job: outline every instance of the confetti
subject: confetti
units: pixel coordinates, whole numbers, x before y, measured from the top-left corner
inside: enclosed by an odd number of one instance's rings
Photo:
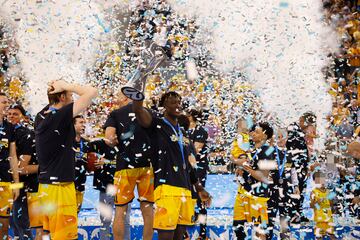
[[[100,215],[108,219],[111,219],[112,218],[113,210],[112,206],[110,206],[101,202],[99,202],[97,206],[97,208],[100,213]]]

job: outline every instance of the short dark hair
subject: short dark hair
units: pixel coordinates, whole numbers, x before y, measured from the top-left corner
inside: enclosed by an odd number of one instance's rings
[[[201,122],[202,120],[202,112],[195,109],[191,109],[189,113],[191,117],[192,117],[195,122]]]
[[[272,138],[274,132],[272,127],[271,127],[269,123],[265,122],[260,122],[260,123],[253,125],[250,132],[251,132],[255,131],[256,127],[261,127],[263,131],[266,135],[267,136],[267,140],[271,138]]]
[[[159,103],[159,107],[164,107],[165,101],[170,97],[175,97],[180,99],[181,101],[181,97],[177,92],[171,91],[169,92],[168,92],[162,95],[160,100]]]
[[[82,115],[76,115],[73,119],[73,123],[75,124],[77,119],[84,119],[84,116]]]
[[[22,105],[18,104],[14,104],[10,106],[9,109],[16,109],[20,111],[23,116],[26,116],[27,114],[26,110],[24,109]]]
[[[61,95],[66,94],[66,91],[64,91],[57,93],[50,94],[50,92],[54,89],[48,89],[47,94],[50,106],[51,105],[56,104],[60,102],[60,99]]]

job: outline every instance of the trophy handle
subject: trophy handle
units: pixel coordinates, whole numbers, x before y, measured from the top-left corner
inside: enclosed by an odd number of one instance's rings
[[[143,93],[140,91],[132,87],[128,86],[125,86],[121,88],[121,90],[124,95],[132,100],[136,101],[140,101],[144,100],[145,97]]]

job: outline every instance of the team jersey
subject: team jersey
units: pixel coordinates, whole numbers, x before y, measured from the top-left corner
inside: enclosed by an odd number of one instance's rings
[[[74,182],[75,178],[75,153],[73,149],[75,138],[75,131],[73,123],[73,103],[71,103],[59,109],[55,109],[47,107],[37,114],[35,122],[35,133],[36,149],[39,165],[39,182],[45,184],[49,184],[65,182]]]
[[[274,148],[268,145],[263,145],[263,146],[259,148],[252,151],[251,154],[251,158],[249,163],[250,167],[254,170],[260,170],[259,165],[260,161],[263,161],[264,163],[268,162],[269,164],[274,165],[275,158],[274,149]],[[242,184],[245,190],[251,194],[251,195],[259,197],[265,197],[265,198],[269,196],[269,185],[260,181],[256,179],[247,172],[245,170],[243,174],[244,182]]]
[[[27,155],[32,156],[30,160],[29,165],[38,165],[36,154],[35,143],[35,135],[34,131],[27,127],[21,124],[18,124],[14,126],[15,130],[16,149],[18,160],[22,161],[21,155]],[[20,182],[24,183],[25,190],[28,192],[37,192],[38,188],[38,172],[30,174],[24,175],[20,175]]]
[[[10,163],[8,157],[9,159],[10,149],[10,143],[15,142],[15,139],[14,128],[10,123],[5,120],[3,120],[3,122],[0,126],[0,182],[11,182],[12,180],[12,176],[10,172]]]
[[[128,169],[144,167],[149,167],[151,161],[152,155],[153,157],[149,135],[146,129],[142,128],[138,123],[136,119],[135,114],[132,110],[132,105],[131,103],[127,105],[110,113],[110,115],[105,124],[103,128],[111,127],[115,128],[117,137],[119,143],[117,146],[118,150],[117,159],[117,171],[124,169]]]
[[[164,184],[177,187],[185,188],[191,190],[193,181],[190,175],[192,168],[187,158],[190,150],[185,144],[183,140],[183,136],[179,126],[173,126],[167,119],[158,117],[153,117],[153,120],[149,130],[152,141],[154,156],[152,163],[154,171],[155,188]]]
[[[207,157],[209,150],[207,145],[208,133],[202,126],[198,125],[193,129],[189,129],[189,138],[194,144],[197,142],[202,143],[204,144],[202,148],[199,153],[196,154],[197,167],[197,171],[201,171],[205,172],[207,171],[209,167],[208,156]]]
[[[324,191],[320,189],[316,188],[312,191],[312,197],[313,197],[315,201],[320,202],[320,203],[315,204],[314,211],[314,221],[317,222],[331,222],[333,221],[332,216],[331,204],[330,203],[329,197],[330,192],[327,190]]]
[[[75,141],[74,145],[75,157],[75,188],[76,190],[81,192],[85,191],[85,185],[87,173],[87,169],[86,171],[88,161],[87,160],[87,154],[94,151],[90,141],[87,140],[81,137],[79,142]]]

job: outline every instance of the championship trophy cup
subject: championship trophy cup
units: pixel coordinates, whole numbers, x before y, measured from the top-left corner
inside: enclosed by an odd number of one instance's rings
[[[144,93],[145,86],[146,84],[147,76],[156,70],[161,64],[169,55],[169,53],[165,47],[161,47],[154,42],[150,44],[148,51],[150,57],[148,62],[144,68],[140,63],[135,71],[135,72],[124,87],[121,88],[122,93],[127,97],[135,101],[141,101],[145,98]]]

